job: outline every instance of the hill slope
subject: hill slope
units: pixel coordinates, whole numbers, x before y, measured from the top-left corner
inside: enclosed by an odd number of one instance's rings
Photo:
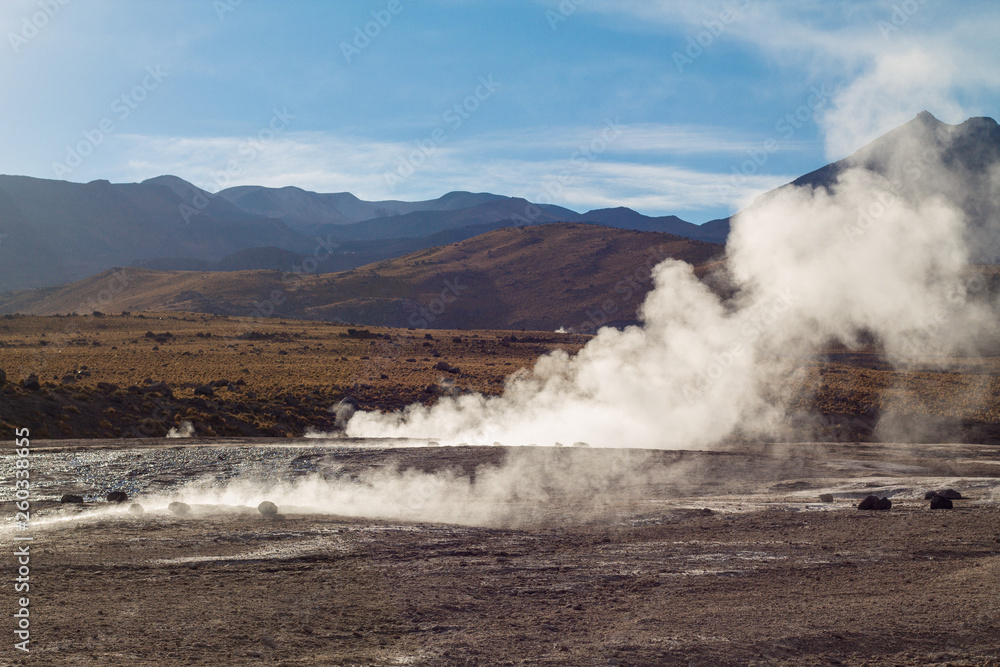
[[[163,272],[137,268],[103,273],[73,284],[0,296],[0,313],[20,312],[37,314],[100,311],[181,310],[253,318],[270,315],[421,328],[518,328],[552,330],[561,327],[588,332],[603,324],[634,323],[636,309],[651,286],[648,269],[667,257],[683,259],[706,273],[722,252],[721,246],[660,233],[619,230],[590,224],[564,223],[532,227],[499,229],[461,242],[424,250],[341,273],[301,275],[279,271],[189,272]]]

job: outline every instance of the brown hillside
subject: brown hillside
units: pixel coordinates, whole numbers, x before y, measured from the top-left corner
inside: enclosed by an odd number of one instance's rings
[[[650,268],[667,257],[688,261],[703,275],[721,255],[722,246],[655,232],[638,232],[584,224],[568,223],[496,230],[464,241],[334,274],[285,273],[276,271],[248,271],[223,273],[163,272],[132,268],[106,272],[73,284],[0,296],[0,313],[50,314],[163,310],[191,311],[251,318],[276,316],[343,321],[369,325],[426,328],[499,328],[553,330],[559,327],[590,333],[602,324],[634,322],[636,309],[651,287]]]

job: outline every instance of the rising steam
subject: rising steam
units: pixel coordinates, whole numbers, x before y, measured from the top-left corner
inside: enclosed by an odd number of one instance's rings
[[[735,434],[777,436],[787,427],[792,391],[808,357],[835,340],[850,346],[873,337],[899,365],[916,355],[970,353],[997,337],[994,310],[970,276],[970,241],[997,234],[989,202],[997,201],[998,170],[991,164],[974,173],[949,157],[954,131],[923,115],[911,123],[908,132],[857,153],[855,165],[824,185],[783,188],[758,200],[735,220],[727,248],[728,299],[718,296],[694,275],[691,265],[669,259],[654,269],[654,288],[641,308],[642,326],[602,330],[575,356],[556,351],[508,379],[502,396],[467,395],[443,398],[431,408],[417,404],[392,414],[357,412],[347,424],[347,435],[433,438],[444,442],[534,444],[581,441],[604,447],[676,448],[708,445]]]

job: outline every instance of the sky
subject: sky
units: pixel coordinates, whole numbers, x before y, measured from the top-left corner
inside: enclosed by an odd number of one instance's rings
[[[1000,117],[1000,2],[757,0],[313,0],[5,0],[0,6],[0,91],[0,173],[82,182],[133,182],[173,173],[211,192],[235,185],[296,186],[320,192],[351,192],[364,199],[430,200],[452,190],[499,193],[578,210],[627,206],[648,215],[677,215],[696,224],[733,213],[761,193],[846,155],[925,109],[949,124],[974,116]]]

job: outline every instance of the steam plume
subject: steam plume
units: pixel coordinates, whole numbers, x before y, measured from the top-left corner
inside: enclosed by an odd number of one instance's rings
[[[970,239],[995,237],[995,217],[976,203],[997,201],[997,169],[991,163],[975,174],[949,156],[953,134],[934,119],[918,118],[906,132],[858,153],[856,163],[827,184],[783,188],[760,199],[735,219],[727,250],[727,270],[734,296],[725,300],[696,278],[689,264],[668,259],[654,270],[654,287],[641,308],[642,326],[602,330],[575,356],[556,351],[508,379],[502,396],[468,395],[444,398],[431,408],[416,404],[394,414],[357,412],[346,425],[349,436],[429,437],[446,442],[525,444],[581,441],[604,447],[674,448],[710,445],[734,434],[778,435],[787,427],[790,392],[803,368],[803,360],[831,341],[857,346],[863,335],[876,338],[890,356],[902,363],[914,355],[970,352],[996,336],[995,316],[983,293],[970,288]]]

